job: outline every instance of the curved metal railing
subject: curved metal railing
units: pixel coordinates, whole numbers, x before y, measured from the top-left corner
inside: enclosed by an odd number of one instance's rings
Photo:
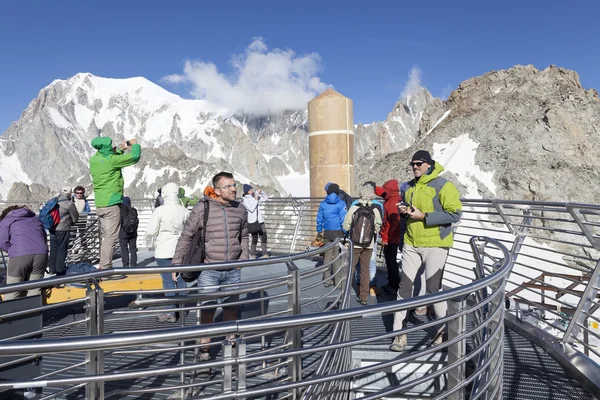
[[[339,292],[323,311],[303,314],[302,306],[310,303],[300,292],[314,285],[321,285],[320,276],[326,266],[301,270],[294,267],[296,261],[319,254],[326,248],[280,258],[236,263],[241,269],[285,263],[290,273],[285,276],[291,308],[288,315],[272,314],[229,322],[144,331],[103,333],[97,328],[108,321],[102,319],[102,306],[109,295],[94,287],[96,278],[123,271],[101,271],[87,276],[92,293],[87,301],[86,317],[97,330],[90,335],[52,339],[0,340],[0,356],[39,356],[73,353],[86,355],[87,374],[79,376],[0,382],[0,389],[27,387],[67,386],[67,390],[58,390],[49,397],[85,386],[87,398],[100,398],[121,395],[181,391],[181,397],[199,395],[194,391],[221,386],[220,392],[202,398],[223,399],[272,395],[299,398],[348,398],[358,377],[373,377],[391,367],[404,367],[424,357],[437,356],[436,369],[422,377],[415,375],[402,384],[364,397],[374,399],[396,393],[412,393],[424,384],[441,388],[434,393],[439,397],[451,397],[466,390],[475,398],[495,398],[502,393],[502,322],[504,314],[504,283],[510,271],[510,259],[506,248],[494,239],[479,237],[470,240],[479,277],[469,284],[438,293],[402,301],[394,301],[362,308],[347,308],[350,285],[348,265],[352,262],[350,254],[342,245],[342,266],[338,272],[344,277],[336,287]],[[440,345],[430,345],[419,351],[407,351],[388,361],[357,367],[351,365],[350,352],[353,347],[389,339],[398,334],[438,328],[440,324],[448,324],[448,340]],[[449,300],[450,312],[445,318],[371,337],[357,338],[349,337],[349,324],[356,320],[407,309]],[[108,370],[105,361],[107,357],[140,355],[145,353],[162,354],[180,353],[181,361],[174,366],[141,369],[136,365]],[[179,385],[123,390],[112,388],[108,393],[104,393],[106,383],[131,380],[142,381],[154,380],[178,373],[183,378]],[[235,335],[235,341],[227,339],[217,343],[221,348],[217,360],[199,363],[197,359],[198,337],[214,338]],[[0,294],[15,289],[24,290],[74,278],[63,277],[0,288]],[[278,368],[287,369],[274,378],[252,386],[247,383],[249,378]],[[248,293],[259,288],[270,288],[277,278],[254,281],[252,287],[235,291]],[[208,381],[198,381],[198,372],[220,369],[220,378]],[[163,272],[173,267],[127,268],[128,273]],[[280,344],[267,346],[259,345],[260,338],[273,337],[279,333],[284,335]],[[181,304],[207,297],[189,294],[172,300]],[[222,268],[226,265],[185,266],[177,270]],[[131,308],[155,303],[138,298],[130,304]],[[1,316],[3,323],[16,317],[15,313]],[[467,364],[475,364],[475,370],[467,376]],[[199,310],[204,306],[193,306],[182,310]],[[317,277],[316,282],[310,282],[310,277]]]
[[[571,356],[570,360],[562,360],[563,367],[576,362],[586,361],[591,369],[587,376],[597,374],[600,352],[597,347],[600,342],[600,306],[598,302],[600,245],[600,206],[587,204],[497,200],[463,199],[464,211],[462,220],[455,228],[455,246],[451,249],[444,275],[444,287],[448,289],[461,287],[478,280],[470,237],[485,235],[493,238],[508,248],[509,263],[514,266],[508,276],[503,304],[507,307],[506,322],[514,329],[529,330],[531,340],[535,340],[557,358],[556,348]],[[313,237],[316,208],[321,199],[271,199],[262,205],[268,230],[271,251],[285,253],[302,251],[308,246]],[[138,306],[153,301],[160,303],[163,299],[144,299]],[[314,385],[302,392],[310,394],[316,390]],[[361,391],[354,379],[351,390]],[[490,260],[500,256],[490,251]],[[337,294],[342,298],[341,289],[337,287]],[[390,340],[390,335],[377,340]],[[545,338],[546,343],[539,342],[539,338]],[[198,311],[188,306],[190,312]],[[144,231],[142,222],[139,230]],[[324,369],[322,362],[318,368]],[[131,309],[136,312],[145,310]]]

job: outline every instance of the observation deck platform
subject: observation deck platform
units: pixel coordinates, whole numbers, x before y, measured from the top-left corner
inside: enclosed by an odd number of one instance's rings
[[[152,399],[197,398],[217,400],[234,399],[422,399],[600,399],[600,333],[597,326],[600,319],[600,206],[571,203],[515,202],[500,200],[462,200],[465,208],[444,273],[444,292],[400,301],[385,291],[369,299],[368,307],[358,305],[347,267],[352,261],[349,252],[339,243],[341,268],[335,272],[342,282],[331,287],[324,287],[321,274],[329,267],[321,262],[322,249],[305,250],[311,238],[316,199],[272,199],[263,205],[272,253],[287,256],[241,262],[242,284],[220,288],[237,295],[238,321],[223,321],[220,307],[203,302],[217,297],[199,293],[192,287],[168,299],[158,272],[168,272],[170,267],[156,267],[151,252],[139,251],[139,268],[124,269],[116,259],[113,270],[0,287],[0,294],[35,287],[52,289],[46,302],[38,296],[0,303],[0,399],[23,397],[42,399]],[[430,344],[438,322],[409,312],[408,347],[401,353],[390,352],[393,311],[412,309],[441,301],[448,301],[450,311],[443,321],[448,336],[441,345]],[[97,260],[98,224],[92,212],[74,238],[68,262]],[[175,323],[159,323],[155,317],[174,304],[182,317]],[[215,323],[200,325],[200,313],[216,307]],[[202,337],[210,337],[209,359],[201,361]],[[386,285],[385,265],[378,264],[377,286]],[[152,210],[140,209],[141,231]],[[182,267],[209,270],[219,265]]]

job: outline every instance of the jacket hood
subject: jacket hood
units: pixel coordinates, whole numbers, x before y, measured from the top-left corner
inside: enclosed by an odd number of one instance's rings
[[[179,186],[178,184],[173,182],[169,182],[162,187],[161,194],[165,204],[170,203],[179,204],[178,195],[179,190]]]
[[[430,173],[422,175],[419,179],[418,182],[422,184],[425,184],[431,181],[436,178],[444,171],[444,167],[440,164],[434,160],[434,164],[433,168]]]
[[[105,155],[109,155],[112,154],[112,139],[109,137],[96,137],[96,138],[92,140],[91,144],[94,149],[98,150],[101,154]]]
[[[12,211],[8,213],[8,214],[5,218],[5,220],[19,220],[21,219],[35,217],[36,215],[33,211],[27,208],[21,208]]]
[[[215,192],[215,189],[211,186],[207,186],[204,191],[203,193],[204,193],[205,198],[213,198],[213,199],[217,198],[217,196]]]
[[[331,204],[335,204],[341,201],[342,201],[338,195],[334,193],[331,193],[327,195],[325,199],[327,203]]]
[[[393,196],[398,196],[400,191],[398,182],[395,178],[384,183],[383,188],[383,190],[386,192],[381,196],[385,199],[390,198]]]

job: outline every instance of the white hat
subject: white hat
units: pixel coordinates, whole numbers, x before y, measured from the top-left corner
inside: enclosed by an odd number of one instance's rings
[[[71,194],[72,192],[72,188],[67,186],[63,187],[61,192],[67,194]]]

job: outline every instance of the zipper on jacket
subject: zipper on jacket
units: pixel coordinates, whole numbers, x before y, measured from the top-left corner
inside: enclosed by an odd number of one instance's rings
[[[228,249],[229,247],[228,242],[228,238],[227,219],[225,206],[222,206],[223,214],[224,214],[225,230],[225,238],[226,242],[225,251],[225,262],[228,262]]]

